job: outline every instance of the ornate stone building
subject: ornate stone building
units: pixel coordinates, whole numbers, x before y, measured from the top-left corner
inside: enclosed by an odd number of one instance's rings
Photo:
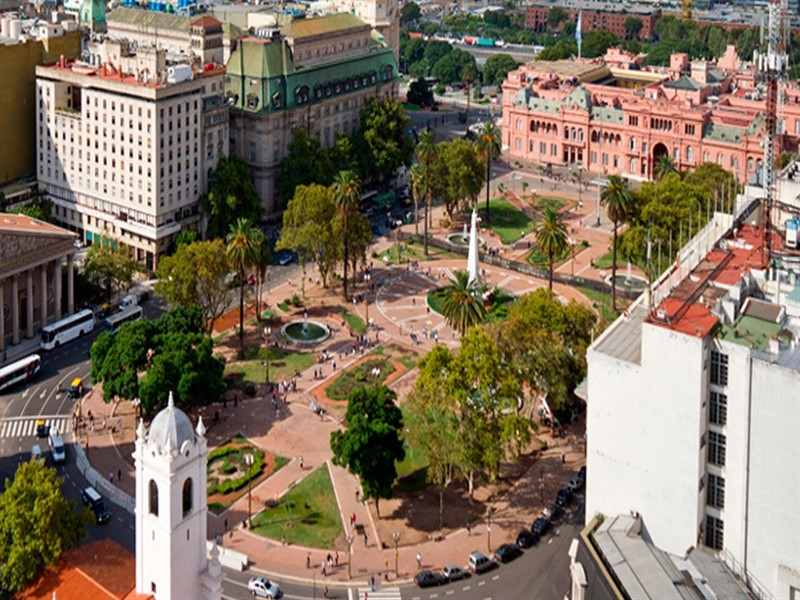
[[[65,308],[67,313],[74,312],[74,296],[73,259],[75,234],[50,224],[21,215],[9,214],[0,214],[0,353],[10,350],[9,346],[18,344],[22,338],[34,338],[49,321],[60,319]]]

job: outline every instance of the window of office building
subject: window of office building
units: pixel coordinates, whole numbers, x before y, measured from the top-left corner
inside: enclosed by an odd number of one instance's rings
[[[708,473],[708,481],[706,499],[708,505],[718,509],[724,509],[725,495],[725,482],[724,478]]]
[[[725,426],[727,421],[727,398],[726,394],[710,391],[709,414],[709,422],[716,425]]]
[[[710,372],[711,383],[723,386],[727,385],[728,381],[728,356],[712,349],[711,356],[711,374]]]
[[[724,535],[724,525],[722,520],[709,515],[706,515],[705,542],[706,546],[720,551],[723,547]]]
[[[708,462],[718,466],[725,466],[726,452],[726,436],[709,430],[708,435]]]

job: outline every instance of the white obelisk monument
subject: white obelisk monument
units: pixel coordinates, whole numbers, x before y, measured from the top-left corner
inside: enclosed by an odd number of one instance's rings
[[[471,227],[469,240],[468,261],[467,269],[468,271],[468,280],[470,284],[478,280],[480,274],[479,267],[478,244],[478,228],[477,224],[478,220],[477,211],[473,209],[471,217]]]

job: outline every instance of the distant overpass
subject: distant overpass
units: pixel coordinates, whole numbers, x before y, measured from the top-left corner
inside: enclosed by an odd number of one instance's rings
[[[527,63],[533,60],[541,49],[537,47],[509,44],[504,47],[484,47],[474,46],[458,43],[452,44],[458,48],[466,51],[474,56],[478,65],[483,65],[489,57],[498,54],[510,54],[518,63]]]

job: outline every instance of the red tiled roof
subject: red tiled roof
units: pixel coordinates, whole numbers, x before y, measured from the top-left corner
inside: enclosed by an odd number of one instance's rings
[[[206,30],[216,28],[221,28],[221,22],[217,19],[208,15],[205,15],[191,21],[191,26],[196,27],[201,27]]]
[[[59,600],[144,600],[150,596],[135,595],[135,558],[130,552],[112,540],[106,539],[83,545],[65,554],[55,566],[47,569],[40,578],[19,596],[19,600],[51,600],[54,592]]]

